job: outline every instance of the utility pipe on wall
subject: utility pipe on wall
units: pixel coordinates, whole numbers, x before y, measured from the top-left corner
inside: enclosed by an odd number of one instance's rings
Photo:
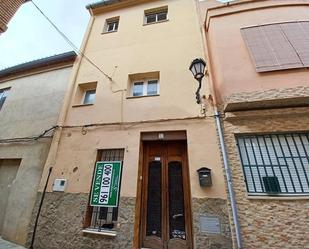
[[[233,220],[235,227],[235,232],[236,236],[237,246],[238,249],[242,249],[243,248],[241,235],[240,226],[238,218],[237,206],[236,201],[235,194],[233,188],[232,180],[229,162],[228,157],[226,150],[224,138],[223,131],[221,123],[220,115],[215,106],[215,118],[216,122],[217,130],[219,137],[220,144],[223,161],[225,174],[226,176],[228,190],[230,201],[232,212]]]

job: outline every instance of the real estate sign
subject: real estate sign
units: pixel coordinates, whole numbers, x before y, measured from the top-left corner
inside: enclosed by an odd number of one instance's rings
[[[111,207],[118,207],[118,200],[120,187],[120,183],[122,166],[122,161],[117,161],[107,162],[97,162],[93,182],[91,194],[91,199],[90,206]]]

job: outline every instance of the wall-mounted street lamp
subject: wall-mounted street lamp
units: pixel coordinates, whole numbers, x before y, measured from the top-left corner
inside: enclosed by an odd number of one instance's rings
[[[199,83],[198,90],[197,88],[196,95],[196,100],[199,105],[201,102],[200,92],[202,80],[205,75],[206,62],[203,59],[199,58],[197,59],[193,60],[189,68],[192,73],[194,77]]]

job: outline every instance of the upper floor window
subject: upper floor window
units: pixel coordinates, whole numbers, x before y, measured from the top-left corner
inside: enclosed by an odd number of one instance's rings
[[[158,80],[156,79],[149,79],[149,80],[133,82],[132,93],[132,97],[145,96],[158,95],[159,93],[158,84]]]
[[[159,95],[159,72],[157,71],[155,72],[150,72],[134,74],[129,75],[128,97],[136,97],[151,96],[155,96]]]
[[[7,89],[0,89],[0,110],[1,110],[4,103],[6,99],[6,98],[8,95],[10,88],[5,88]]]
[[[168,20],[168,7],[166,6],[158,8],[147,10],[145,12],[145,24],[148,24],[160,22]]]
[[[242,28],[241,31],[243,37],[246,43],[250,53],[255,63],[257,72],[264,72],[278,70],[297,68],[309,67],[309,21],[305,21],[301,22],[292,22],[280,23],[264,25]]]
[[[116,17],[108,19],[107,18],[104,30],[105,33],[112,32],[116,32],[118,30],[119,22],[119,17]]]
[[[76,90],[76,92],[73,107],[84,106],[91,105],[95,103],[96,95],[97,82],[88,82],[90,83],[85,83],[79,84]]]
[[[94,89],[92,90],[87,90],[85,91],[85,95],[84,99],[83,104],[93,104],[95,102],[96,90]]]
[[[241,136],[237,138],[238,145],[241,162],[242,163],[246,186],[249,194],[267,194],[271,195],[284,194],[309,194],[309,133],[294,133],[290,134],[278,134]]]

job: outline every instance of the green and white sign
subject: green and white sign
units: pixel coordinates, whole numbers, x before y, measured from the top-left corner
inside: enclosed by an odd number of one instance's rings
[[[91,199],[90,206],[111,207],[118,207],[118,201],[122,166],[122,161],[113,161],[109,162],[103,161],[105,162],[97,162],[93,182],[91,194]]]

